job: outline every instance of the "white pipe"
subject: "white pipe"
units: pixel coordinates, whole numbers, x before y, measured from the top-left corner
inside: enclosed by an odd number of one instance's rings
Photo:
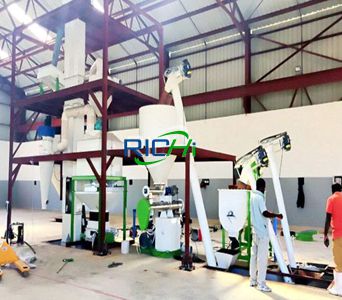
[[[284,274],[289,274],[289,271],[283,257],[281,247],[280,247],[278,239],[275,233],[272,225],[270,220],[268,220],[268,229],[270,241],[277,260],[277,262],[281,272]],[[292,279],[289,277],[284,277],[284,281],[287,283],[293,283]]]
[[[208,223],[202,195],[196,168],[195,167],[195,163],[193,155],[191,153],[190,168],[190,179],[192,191],[196,209],[197,215],[201,230],[207,261],[208,266],[213,267],[217,267],[216,259],[214,254],[213,247],[211,239],[209,227]]]
[[[207,260],[207,264],[211,267],[216,267],[217,265],[212,243],[205,209],[198,176],[196,171],[194,158],[191,154],[190,167],[190,179],[192,191],[196,209],[198,219],[200,226],[201,231]],[[182,100],[179,85],[179,83],[175,81],[171,89],[172,94],[177,113],[177,118],[178,124],[183,124],[186,130],[186,120],[184,112]]]
[[[88,104],[81,107],[79,107],[67,109],[63,112],[61,120],[61,141],[57,146],[57,150],[61,152],[65,150],[68,146],[68,122],[70,118],[81,117],[87,116],[87,122],[86,126],[87,128],[87,132],[91,132],[94,131],[94,128],[96,120],[96,115],[94,110],[92,106]]]
[[[251,186],[252,190],[256,190],[256,181],[253,170],[251,166],[251,165],[253,162],[254,161],[249,161],[247,165],[247,162],[245,167],[243,167],[239,180],[240,181],[245,184]]]
[[[182,128],[186,128],[186,120],[184,112],[183,104],[180,90],[178,84],[176,89],[175,87],[172,91],[172,94],[174,102],[174,105],[176,109],[177,119],[177,125],[180,125],[184,127]]]
[[[283,215],[283,219],[281,221],[282,226],[285,240],[286,244],[287,252],[289,263],[292,268],[296,268],[297,266],[295,259],[293,245],[291,237],[290,232],[287,216],[282,190],[279,177],[279,172],[276,165],[273,151],[273,147],[274,146],[270,145],[266,147],[266,151],[269,159],[269,165],[271,169],[272,176],[274,188],[276,196],[279,212]]]

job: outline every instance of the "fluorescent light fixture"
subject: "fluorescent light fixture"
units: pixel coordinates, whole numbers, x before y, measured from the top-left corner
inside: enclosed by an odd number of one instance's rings
[[[143,64],[141,63],[152,61],[157,59],[154,55],[153,57],[147,58],[137,61],[137,64]]]
[[[304,19],[315,15],[333,10],[342,7],[342,4],[339,4],[331,6],[307,13],[300,16],[296,16],[291,18],[279,21],[269,24],[261,26],[254,28],[251,29],[252,34],[253,32],[269,28],[280,25],[292,22],[300,19]]]
[[[342,4],[339,4],[335,5],[324,8],[301,15],[303,16],[298,16],[273,23],[261,26],[255,28],[251,28],[251,33],[261,30],[273,27],[291,22],[295,21],[302,18],[306,18],[332,10],[336,10],[338,8],[342,7]],[[174,54],[201,47],[211,44],[219,42],[230,39],[234,37],[240,36],[240,33],[224,36],[220,38],[208,41],[204,43],[202,42],[198,44],[190,46],[180,49],[174,51],[170,51],[170,57]]]
[[[91,3],[94,8],[102,13],[104,13],[104,10],[103,3],[100,3],[99,0],[92,0],[92,2]]]
[[[9,58],[9,54],[5,51],[2,49],[0,49],[0,60],[4,60],[8,58]]]
[[[26,25],[32,23],[32,24],[28,26],[28,30],[32,32],[40,41],[44,42],[44,43],[52,40],[52,37],[46,32],[48,31],[36,23],[33,22],[32,18],[25,13],[16,3],[14,3],[7,7],[11,15],[20,22],[21,22]]]
[[[240,36],[240,33],[235,33],[237,34],[234,34],[226,36],[212,40],[206,42],[207,45],[210,44],[216,43],[221,41],[230,39],[236,37]]]
[[[187,51],[188,50],[194,49],[196,48],[205,47],[206,44],[202,42],[202,43],[186,47],[178,50],[172,51],[169,52],[169,56],[172,57],[173,54],[175,54]]]
[[[147,58],[137,61],[135,62],[137,63],[132,62],[134,63],[129,63],[115,67],[114,67],[110,69],[110,74],[113,71],[128,67],[133,66],[135,66],[139,64],[143,64],[142,63],[151,61],[156,60],[156,58],[154,55],[153,57]]]

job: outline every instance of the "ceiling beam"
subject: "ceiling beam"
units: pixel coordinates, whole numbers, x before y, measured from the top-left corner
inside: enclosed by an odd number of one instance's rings
[[[328,1],[326,0],[312,0],[304,3],[298,4],[276,11],[269,13],[256,17],[246,20],[246,24],[250,25],[257,22],[265,20],[295,11],[307,7],[319,4],[320,3]],[[219,28],[215,30],[204,33],[200,35],[191,37],[168,44],[168,48],[178,46],[182,44],[191,42],[202,39],[209,36],[233,30],[235,27],[234,23],[231,25]]]
[[[297,90],[301,88],[305,88],[311,86],[338,82],[342,81],[342,67],[333,69],[294,76],[272,80],[263,82],[259,82],[220,90],[183,97],[183,102],[184,106],[188,106],[209,103],[220,101],[246,97],[251,96],[257,96],[275,92],[279,92],[289,90]],[[136,111],[110,115],[109,118],[114,118],[124,116],[137,114]],[[59,126],[61,120],[57,119],[53,121],[54,126]],[[20,132],[26,129],[25,124],[19,128]],[[38,128],[36,127],[42,123],[36,123],[33,128]]]
[[[143,9],[146,13],[153,10],[163,7],[171,3],[178,1],[179,0],[164,0],[156,3],[152,3],[156,1],[154,0],[147,0],[136,4],[136,6]],[[129,8],[126,8],[122,10],[113,14],[112,17],[117,18],[118,21],[122,22],[135,16],[137,15]],[[150,6],[146,6],[150,4],[152,4]]]
[[[244,85],[200,94],[184,97],[183,100],[185,106],[201,104],[212,102],[241,98],[249,96],[256,96],[270,93],[303,88],[310,86],[330,83],[342,81],[342,67],[333,69],[294,76],[277,79],[268,81],[253,83],[249,85]]]
[[[209,5],[189,12],[185,14],[166,20],[160,23],[164,26],[183,20],[212,10],[217,8],[221,6],[217,3],[215,3],[210,5]],[[226,4],[237,1],[235,0],[221,0],[222,4]]]
[[[11,82],[6,78],[0,75],[0,90],[1,90],[7,94],[10,95],[11,93]],[[17,87],[16,86],[15,91],[17,96],[24,99],[25,95],[24,89]]]

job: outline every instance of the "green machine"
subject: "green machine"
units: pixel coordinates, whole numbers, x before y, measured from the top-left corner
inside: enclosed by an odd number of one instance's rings
[[[148,186],[143,188],[143,192],[144,198],[140,199],[137,205],[137,213],[138,221],[141,232],[139,239],[139,244],[141,253],[147,254],[163,258],[172,258],[181,254],[181,220],[183,205],[183,201],[178,198],[178,190],[177,186],[167,187],[163,185],[154,185],[154,189],[151,190]]]
[[[100,207],[100,193],[99,184],[94,176],[75,176],[67,179],[66,186],[66,192],[65,213],[63,216],[63,235],[63,239],[67,245],[81,243],[93,249],[99,234],[99,222],[101,222]],[[106,183],[106,203],[105,228],[106,232],[105,237],[105,241],[108,245],[119,241],[119,229],[110,226],[109,217],[109,212],[116,210],[122,204],[122,214],[123,218],[122,229],[122,240],[126,240],[127,199],[127,181],[125,177],[117,176],[108,176]]]

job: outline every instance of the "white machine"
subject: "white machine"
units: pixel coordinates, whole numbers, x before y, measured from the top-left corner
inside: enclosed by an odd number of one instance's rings
[[[166,187],[163,185],[157,184],[151,189],[147,186],[143,188],[144,198],[140,200],[137,207],[140,229],[145,230],[140,236],[139,242],[141,251],[155,256],[170,257],[180,254],[181,244],[181,219],[182,215],[183,201],[178,198],[178,191],[177,187]]]
[[[62,193],[63,197],[62,209],[63,219],[62,242],[71,243],[84,239],[91,241],[98,229],[99,209],[99,193],[98,184],[88,163],[84,158],[76,161],[63,161],[63,189]],[[101,113],[92,99],[86,104],[83,99],[74,99],[65,102],[61,122],[61,135],[54,138],[43,136],[40,142],[40,154],[45,155],[63,152],[68,153],[101,150],[101,126],[94,126],[100,121]],[[41,68],[38,73],[39,81],[53,90],[60,88],[67,88],[84,83],[86,79],[85,66],[86,40],[86,24],[82,21],[77,19],[65,24],[64,64],[63,71],[52,65]],[[109,227],[108,212],[123,201],[123,186],[118,183],[122,177],[122,158],[115,157],[107,172],[108,179],[106,208],[107,208],[106,232],[115,234],[117,230]],[[42,209],[46,209],[48,204],[48,198],[54,162],[40,162],[41,198]],[[102,78],[102,59],[98,58],[94,63],[88,75],[90,82]],[[112,133],[108,133],[107,149],[123,149],[123,143]],[[95,158],[91,161],[99,174],[101,170],[101,158]],[[102,92],[94,93],[102,105]],[[85,224],[85,211],[89,212],[89,221]],[[108,103],[108,107],[112,100],[110,96]],[[86,116],[86,128],[84,122]]]
[[[165,73],[166,80],[165,91],[173,95],[174,106],[156,105],[158,106],[146,106],[140,110],[140,132],[141,136],[155,138],[166,131],[173,129],[183,130],[187,132],[186,122],[180,90],[179,84],[190,77],[191,73],[191,68],[188,61],[184,60],[180,66],[168,69]],[[215,267],[217,266],[213,248],[205,209],[201,192],[199,180],[196,169],[193,155],[190,155],[190,179],[192,192],[195,203],[198,218],[202,234],[208,266]],[[169,173],[174,162],[175,158],[171,155],[161,163],[148,167],[150,173],[155,185],[162,183],[166,187],[166,181]],[[169,220],[167,226],[176,228],[176,225],[171,225],[173,221]],[[164,230],[155,229],[163,235]],[[148,161],[150,158],[146,156],[145,161]],[[184,145],[184,140],[183,144],[179,141],[179,145]],[[161,192],[162,197],[165,192]],[[145,125],[151,123],[148,127]],[[176,241],[179,241],[178,236]],[[170,231],[173,232],[172,228]],[[166,124],[169,126],[164,126]]]
[[[190,183],[199,223],[201,230],[208,266],[212,267],[216,267],[217,265],[212,244],[208,222],[205,209],[198,176],[193,155],[190,155]],[[186,132],[187,130],[186,125],[186,121],[180,89],[179,84],[190,77],[191,73],[191,68],[188,61],[184,60],[182,65],[170,69],[165,72],[165,76],[167,79],[165,87],[165,91],[172,94],[177,114],[177,124],[182,124]]]
[[[171,256],[180,251],[181,245],[181,220],[183,204],[182,200],[178,199],[178,190],[174,187],[168,187],[167,182],[171,169],[174,164],[176,157],[175,155],[170,155],[157,164],[146,165],[154,185],[150,187],[144,187],[143,192],[144,198],[138,203],[137,210],[140,229],[147,231],[140,236],[140,247],[143,252],[159,256]],[[140,137],[143,139],[153,140],[163,134],[177,130],[183,130],[182,125],[177,127],[177,112],[175,107],[167,105],[149,105],[141,108],[139,112],[140,126]],[[149,156],[143,155],[143,160],[148,163],[156,159],[154,156]],[[163,138],[170,142],[178,136],[171,135]],[[163,147],[165,144],[159,146]]]
[[[279,174],[276,168],[274,157],[272,155],[273,148],[277,145],[282,150],[289,151],[291,147],[289,136],[285,132],[265,139],[261,141],[261,145],[248,153],[238,160],[236,164],[236,169],[243,168],[239,179],[242,183],[251,187],[252,191],[246,190],[219,190],[219,213],[220,221],[223,227],[228,233],[230,238],[237,240],[239,233],[246,225],[250,194],[256,187],[256,180],[261,177],[262,168],[271,167],[273,182],[275,188],[278,206],[280,212],[284,216],[282,226],[287,247],[288,259],[290,266],[296,268],[296,263],[294,259],[293,246],[289,230],[284,202],[279,179]],[[279,242],[270,221],[269,220],[268,227],[269,237],[280,269],[283,274],[289,274],[289,270],[284,260]],[[235,253],[233,258],[226,254],[226,261],[234,263],[239,253]],[[292,282],[289,277],[284,277],[285,282]],[[221,267],[226,267],[226,263]],[[262,147],[265,146],[267,150]]]

